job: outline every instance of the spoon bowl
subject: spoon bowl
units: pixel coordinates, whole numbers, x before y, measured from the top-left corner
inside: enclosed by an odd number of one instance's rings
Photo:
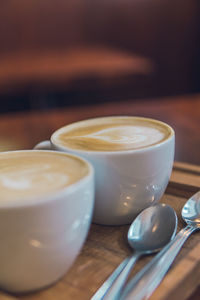
[[[131,225],[128,232],[128,241],[131,247],[137,251],[142,252],[148,254],[159,251],[164,246],[175,236],[177,227],[177,217],[175,212],[173,208],[168,205],[164,204],[158,204],[148,208],[141,212]]]
[[[195,227],[200,228],[200,191],[194,195],[187,201],[182,209],[182,217],[188,225]]]

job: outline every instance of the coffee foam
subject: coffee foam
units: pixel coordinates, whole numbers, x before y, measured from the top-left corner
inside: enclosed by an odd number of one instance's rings
[[[60,130],[53,136],[53,140],[56,144],[74,149],[94,151],[117,151],[124,150],[139,149],[156,144],[164,140],[169,135],[169,131],[163,126],[147,119],[127,117],[124,118],[120,117],[114,118],[100,118],[89,120],[88,121],[75,123]]]
[[[2,153],[0,155],[0,202],[5,200],[14,199],[19,200],[17,199],[30,198],[45,195],[62,189],[78,181],[88,173],[88,167],[83,161],[63,154],[55,153],[31,151],[27,152]]]

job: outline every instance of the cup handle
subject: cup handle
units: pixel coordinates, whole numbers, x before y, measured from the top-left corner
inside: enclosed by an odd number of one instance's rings
[[[36,150],[52,150],[52,146],[50,141],[48,140],[44,140],[46,141],[39,142],[39,143],[35,145],[33,149]]]

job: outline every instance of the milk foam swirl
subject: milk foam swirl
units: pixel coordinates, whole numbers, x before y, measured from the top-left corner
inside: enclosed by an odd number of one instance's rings
[[[61,145],[74,149],[97,151],[117,151],[124,150],[137,149],[149,146],[157,143],[164,139],[167,134],[162,127],[154,126],[153,127],[151,123],[147,124],[137,124],[141,122],[130,124],[123,124],[123,121],[117,119],[107,124],[92,124],[86,122],[83,127],[74,126],[71,130],[66,127],[66,132],[63,128],[63,131],[57,134],[55,141]]]
[[[87,165],[77,158],[70,157],[64,154],[46,153],[43,151],[39,152],[26,151],[18,151],[11,153],[0,153],[0,202],[9,200],[36,197],[50,194],[78,181],[88,173]]]
[[[35,166],[30,169],[26,167],[20,170],[12,171],[12,173],[4,171],[4,175],[0,175],[0,181],[1,185],[7,188],[15,190],[38,189],[41,188],[41,185],[46,184],[56,188],[60,186],[67,185],[68,181],[68,176],[65,174],[59,173],[51,170],[51,166],[49,165],[45,165],[41,166]]]
[[[117,144],[122,144],[139,143],[144,141],[147,139],[147,135],[144,135],[142,128],[130,126],[119,126],[115,128],[107,128],[87,135],[83,135],[82,138],[92,138],[101,140],[107,142]]]

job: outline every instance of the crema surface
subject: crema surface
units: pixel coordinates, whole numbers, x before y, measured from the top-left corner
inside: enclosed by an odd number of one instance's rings
[[[26,152],[3,153],[0,154],[0,201],[11,200],[15,199],[17,200],[25,198],[29,198],[51,194],[51,193],[62,189],[76,182],[85,176],[89,172],[87,165],[81,160],[62,154],[52,152],[52,154],[44,151],[44,153],[35,151]]]
[[[53,135],[52,140],[55,144],[73,149],[93,151],[119,151],[144,148],[159,143],[165,139],[170,135],[170,130],[159,122],[148,119],[129,117],[110,117],[108,118],[99,118],[75,123],[67,126],[59,130]]]

